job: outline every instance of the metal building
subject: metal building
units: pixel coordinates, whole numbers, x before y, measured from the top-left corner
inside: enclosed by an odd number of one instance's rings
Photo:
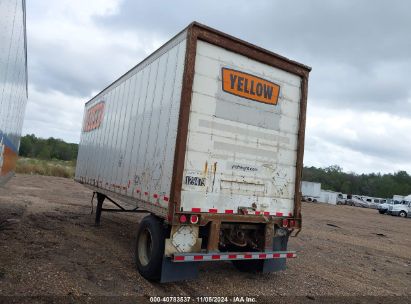
[[[4,184],[14,173],[16,164],[26,104],[28,96],[27,77],[27,55],[26,32],[26,10],[25,0],[1,0],[0,3],[0,185]]]

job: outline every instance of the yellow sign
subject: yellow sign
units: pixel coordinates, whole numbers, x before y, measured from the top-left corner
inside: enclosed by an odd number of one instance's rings
[[[231,69],[226,68],[222,68],[222,87],[225,92],[245,98],[260,102],[269,104],[276,105],[278,101],[280,86],[267,80],[263,79],[259,77]]]

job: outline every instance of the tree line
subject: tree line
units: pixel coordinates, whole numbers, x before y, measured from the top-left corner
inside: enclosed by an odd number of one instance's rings
[[[70,143],[66,143],[65,141],[51,137],[47,139],[39,138],[32,134],[30,135],[26,135],[21,138],[19,151],[19,155],[23,157],[35,158],[45,160],[50,160],[54,159],[68,161],[76,160],[78,151],[78,144]]]
[[[341,167],[334,165],[325,168],[307,167],[303,167],[303,180],[308,181],[321,183],[323,189],[346,193],[347,194],[355,194],[387,198],[391,197],[395,194],[402,195],[406,195],[411,194],[411,176],[405,171],[399,171],[393,174],[382,174],[378,173],[360,174],[343,172]],[[21,137],[20,149],[19,154],[24,157],[35,158],[46,160],[55,159],[69,161],[76,160],[78,151],[78,144],[71,143],[67,143],[60,139],[51,138],[45,139],[36,137],[32,134]]]
[[[407,195],[411,194],[411,176],[405,171],[399,171],[395,173],[383,174],[379,173],[361,174],[343,172],[341,167],[335,165],[324,168],[308,167],[304,167],[303,172],[303,180],[306,181],[317,182],[321,183],[322,189],[330,190],[350,194],[355,194],[369,196],[373,197],[390,198],[395,194],[400,195]]]

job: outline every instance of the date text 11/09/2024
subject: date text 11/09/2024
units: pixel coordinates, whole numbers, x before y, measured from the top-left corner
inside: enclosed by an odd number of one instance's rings
[[[153,303],[194,303],[192,302],[201,303],[256,303],[257,301],[255,297],[241,296],[234,296],[230,297],[220,296],[198,296],[194,297],[184,296],[164,296],[162,297],[150,297],[150,302]]]

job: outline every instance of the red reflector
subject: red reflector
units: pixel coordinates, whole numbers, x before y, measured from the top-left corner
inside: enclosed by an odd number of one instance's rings
[[[262,259],[264,259],[268,256],[265,254],[259,254],[259,258]]]
[[[280,254],[278,253],[274,253],[273,256],[275,258],[279,258],[280,256]]]
[[[201,255],[197,256],[194,256],[194,260],[203,260],[203,256]]]
[[[212,259],[215,260],[219,260],[220,259],[220,255],[212,255]]]
[[[180,223],[185,223],[187,221],[187,217],[185,215],[181,215],[180,218]]]
[[[283,227],[288,227],[288,220],[287,219],[283,219],[282,223],[283,225]]]
[[[271,213],[267,212],[262,213],[265,215],[269,215]]]
[[[176,256],[175,255],[174,260],[179,261],[183,261],[184,260],[184,256]]]
[[[295,225],[295,220],[289,220],[289,225],[290,227],[294,227]]]
[[[244,258],[249,259],[253,258],[252,257],[252,255],[250,254],[246,254],[245,253]]]
[[[192,208],[192,212],[201,212],[201,208]]]
[[[233,259],[237,258],[237,255],[233,254],[235,255],[230,255],[229,253],[228,257],[229,259]]]
[[[286,256],[288,258],[293,258],[294,256],[294,254],[292,253],[287,253]]]
[[[276,212],[276,216],[283,216],[283,213],[281,212]]]
[[[190,219],[191,224],[195,224],[198,223],[198,216],[196,215],[192,215],[191,214]]]
[[[158,198],[158,194],[153,194],[153,196],[154,198]]]
[[[225,213],[228,214],[233,214],[233,210],[225,210]]]
[[[260,215],[260,211],[255,211],[255,213],[256,215]]]
[[[216,209],[209,209],[209,212],[212,213],[216,213],[219,211]]]
[[[169,201],[169,198],[165,196],[164,197],[164,201]]]

